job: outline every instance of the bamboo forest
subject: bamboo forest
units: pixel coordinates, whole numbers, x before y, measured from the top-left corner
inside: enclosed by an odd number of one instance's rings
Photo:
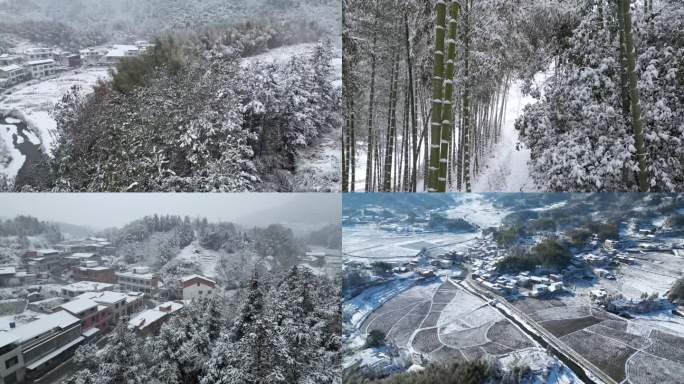
[[[676,191],[684,189],[684,70],[684,2],[678,0],[381,0],[343,0],[344,108],[342,190],[374,192],[517,191]]]

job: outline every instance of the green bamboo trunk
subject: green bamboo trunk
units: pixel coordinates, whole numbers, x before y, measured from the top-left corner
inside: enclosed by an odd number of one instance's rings
[[[635,49],[632,33],[632,24],[629,0],[620,0],[622,15],[624,32],[626,63],[627,61],[627,71],[629,83],[629,91],[631,114],[632,126],[635,139],[636,154],[639,168],[639,188],[640,192],[645,192],[649,191],[646,161],[646,155],[643,137],[643,131],[640,113],[641,115],[640,99],[637,84]]]
[[[452,140],[453,120],[453,95],[454,89],[453,85],[454,77],[454,63],[456,55],[456,41],[457,36],[459,7],[456,2],[451,2],[449,7],[450,13],[448,28],[446,71],[446,78],[444,82],[442,105],[442,116],[440,154],[438,178],[437,188],[438,192],[446,192],[449,155],[449,146]]]
[[[466,192],[471,192],[470,169],[470,162],[471,158],[470,149],[470,133],[471,129],[470,114],[470,86],[469,71],[470,35],[469,15],[470,9],[470,0],[465,0],[466,8],[464,14],[464,21],[465,29],[463,38],[464,40],[464,74],[465,82],[464,86],[463,107],[464,120],[463,129],[463,152],[462,150],[463,162],[462,176]]]
[[[430,158],[428,184],[428,192],[438,192],[441,139],[442,115],[444,68],[446,5],[443,0],[439,0],[435,7],[435,46],[432,81],[432,105]]]

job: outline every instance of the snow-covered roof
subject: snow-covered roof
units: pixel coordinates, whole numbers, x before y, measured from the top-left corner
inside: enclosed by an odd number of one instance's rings
[[[87,292],[82,294],[77,297],[80,298],[85,298],[93,301],[97,303],[102,304],[110,305],[127,299],[128,295],[124,293],[111,291],[104,291],[100,292]]]
[[[145,295],[141,292],[129,292],[127,293],[126,302],[127,304],[137,300],[140,300]]]
[[[0,332],[0,348],[1,348],[7,345],[17,342],[20,339],[15,334],[8,332]]]
[[[82,281],[63,286],[62,289],[68,291],[78,292],[99,291],[107,290],[113,288],[113,284],[97,282],[89,281]]]
[[[79,314],[93,308],[97,308],[98,303],[88,298],[80,298],[61,305],[60,307],[69,312],[73,314]]]
[[[44,316],[37,320],[24,324],[20,325],[13,329],[4,332],[0,332],[0,344],[11,336],[14,336],[19,343],[23,342],[39,336],[53,329],[58,328],[63,329],[72,325],[81,322],[78,318],[65,311],[59,311],[54,313]]]
[[[155,309],[151,309],[142,312],[138,314],[128,322],[128,329],[136,328],[141,330],[152,324],[153,324],[169,314]]]
[[[182,278],[182,282],[184,283],[192,280],[196,278],[210,282],[214,284],[216,283],[215,281],[211,279],[201,275],[195,274],[191,275],[185,276]]]
[[[183,304],[171,301],[167,301],[157,306],[156,309],[164,312],[171,313],[175,312],[183,308],[184,306]]]
[[[113,45],[112,47],[106,55],[106,57],[125,57],[127,52],[136,52],[140,49],[137,46],[133,45]]]
[[[153,273],[144,273],[124,272],[117,272],[116,275],[130,278],[148,280],[146,279],[151,279],[155,276],[154,275]]]
[[[4,267],[0,267],[0,275],[12,275],[16,274],[16,267],[12,266],[2,266]]]
[[[74,258],[83,259],[90,258],[96,255],[94,254],[96,253],[73,253],[70,257],[70,258]]]
[[[46,53],[54,51],[50,48],[40,47],[30,47],[32,48],[27,48],[24,52],[28,54],[31,53]]]
[[[0,67],[0,71],[5,72],[11,72],[23,69],[22,65],[12,64],[11,65],[3,66]]]
[[[54,249],[50,248],[47,248],[43,249],[36,249],[35,251],[36,253],[44,255],[45,254],[58,253],[61,251]]]
[[[56,62],[52,59],[46,59],[42,60],[37,60],[31,61],[24,63],[28,66],[31,66],[45,64],[55,63]]]

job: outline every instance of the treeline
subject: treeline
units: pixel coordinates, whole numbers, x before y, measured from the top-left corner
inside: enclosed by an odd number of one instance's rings
[[[334,32],[330,27],[339,15],[335,11],[339,5],[332,1],[316,1],[298,0],[286,1],[271,1],[235,0],[228,2],[221,0],[148,0],[143,2],[128,0],[110,0],[106,2],[96,2],[85,0],[75,0],[59,3],[49,0],[7,0],[0,3],[0,14],[6,15],[6,24],[21,37],[35,39],[31,41],[64,47],[65,43],[82,44],[121,41],[143,38],[149,39],[164,33],[191,30],[200,26],[218,26],[227,27],[253,19],[258,14],[262,24],[269,24],[282,30],[283,34],[291,33],[289,38],[304,39],[312,36],[314,29],[326,34]],[[68,31],[63,36],[66,40],[58,40],[51,38],[61,31]],[[260,34],[251,36],[260,38]],[[33,25],[37,28],[26,28]]]
[[[30,236],[45,235],[48,241],[55,242],[63,240],[63,236],[58,225],[57,224],[38,220],[36,217],[20,215],[10,219],[0,219],[0,236],[17,236],[21,237]]]
[[[319,230],[314,231],[309,234],[307,240],[308,244],[321,246],[332,249],[341,249],[342,245],[342,229],[340,225],[336,224],[331,224],[324,227]]]
[[[516,366],[503,371],[497,364],[483,361],[470,361],[468,362],[460,362],[443,365],[431,365],[420,371],[392,375],[386,378],[375,379],[366,378],[362,375],[349,375],[343,380],[344,384],[432,384],[436,383],[445,384],[482,384],[487,383],[510,384],[518,384],[532,381],[530,368]]]
[[[222,46],[219,41],[207,41],[199,47],[186,41],[169,37],[158,41],[153,49],[138,58],[124,59],[114,72],[111,82],[101,82],[92,94],[84,95],[76,88],[71,90],[56,107],[57,135],[50,172],[42,177],[47,189],[55,191],[243,191],[264,190],[291,191],[299,187],[293,182],[298,151],[312,143],[316,138],[338,127],[339,92],[331,84],[331,46],[321,42],[307,56],[294,56],[286,65],[256,64],[241,67],[240,50]],[[14,186],[25,190],[31,186]]]
[[[174,315],[170,321],[163,325],[159,334],[142,339],[127,329],[125,323],[119,325],[102,351],[96,354],[96,345],[83,347],[77,352],[76,361],[82,369],[66,381],[70,384],[117,384],[121,383],[192,384],[316,383],[333,383],[340,379],[340,296],[338,286],[327,278],[315,276],[307,269],[292,268],[287,273],[261,278],[254,274],[239,303],[228,303],[217,297],[207,301],[192,303]],[[236,305],[237,311],[228,310]]]
[[[54,47],[60,47],[64,49],[76,51],[85,47],[103,44],[109,41],[107,36],[100,30],[94,29],[78,29],[63,23],[50,20],[27,20],[18,22],[8,21],[0,22],[0,34],[9,34],[34,43]]]

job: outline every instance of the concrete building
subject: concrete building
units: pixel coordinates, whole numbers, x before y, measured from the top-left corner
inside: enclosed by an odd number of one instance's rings
[[[157,334],[162,325],[169,319],[172,314],[182,309],[184,306],[179,303],[168,301],[152,309],[147,310],[140,313],[131,319],[128,324],[128,328],[134,331],[141,336],[147,336]]]
[[[43,60],[35,60],[26,62],[25,66],[28,72],[32,78],[36,79],[55,74],[57,69],[57,63],[52,59],[45,59]]]
[[[68,53],[64,53],[59,56],[59,64],[64,67],[69,68],[77,68],[82,66],[82,60],[79,54]]]
[[[2,373],[9,374],[10,380],[14,380],[14,374],[20,383],[23,379],[32,380],[38,378],[72,356],[77,347],[84,341],[81,330],[81,323],[79,319],[65,311],[59,311],[36,320],[5,331],[0,333],[0,349],[6,348],[5,353],[1,359],[10,360],[13,364],[10,371],[15,373],[8,373],[6,364],[1,365],[7,370]],[[16,350],[15,345],[19,345],[21,349],[21,357],[16,357]]]
[[[24,51],[24,56],[27,61],[33,61],[50,60],[54,59],[54,50],[50,48],[36,47],[32,48],[29,48]]]
[[[122,316],[128,316],[139,311],[143,308],[143,304],[142,295],[129,294],[120,292],[108,291],[101,292],[89,292],[79,295],[77,299],[84,299],[91,300],[100,305],[108,307],[111,313],[109,318],[111,327],[115,326],[119,321]]]
[[[4,66],[0,66],[0,78],[5,79],[6,81],[6,86],[10,86],[18,83],[27,79],[27,73],[24,67],[18,64],[11,64]]]
[[[72,268],[72,278],[78,281],[88,281],[104,283],[110,284],[114,284],[118,281],[114,270],[112,267],[98,266],[76,266]]]
[[[114,288],[113,284],[89,281],[83,281],[75,283],[69,284],[61,287],[60,293],[62,297],[69,298],[74,298],[84,293],[89,292],[98,292],[110,290]]]
[[[21,345],[18,337],[12,334],[0,334],[0,383],[5,384],[10,384],[23,382],[25,373],[24,363],[21,351]]]
[[[23,258],[27,268],[28,272],[32,274],[43,275],[59,265],[61,263],[62,257],[61,252],[55,249],[37,249],[35,250],[28,250],[24,253]]]
[[[115,65],[119,63],[122,59],[126,58],[135,57],[139,55],[142,51],[138,47],[134,45],[113,45],[106,54],[103,58],[104,63],[111,65]]]
[[[60,308],[80,319],[82,323],[82,328],[84,331],[93,328],[97,328],[104,333],[108,332],[111,323],[112,309],[106,305],[102,305],[91,299],[81,297],[61,305]]]
[[[181,282],[182,290],[180,297],[184,300],[191,300],[209,297],[215,294],[216,290],[216,283],[215,281],[200,275],[190,275],[182,278]]]
[[[0,66],[6,66],[15,64],[19,65],[23,62],[23,58],[18,55],[14,55],[6,54],[7,53],[0,55]]]
[[[118,283],[122,291],[142,292],[148,294],[153,294],[157,292],[159,288],[159,282],[160,280],[158,275],[150,272],[148,267],[136,267],[130,272],[117,272],[116,274]]]

